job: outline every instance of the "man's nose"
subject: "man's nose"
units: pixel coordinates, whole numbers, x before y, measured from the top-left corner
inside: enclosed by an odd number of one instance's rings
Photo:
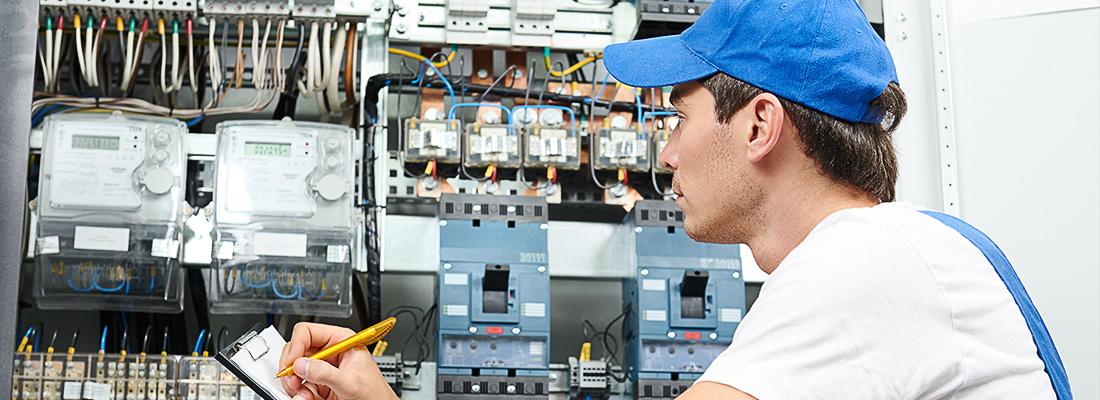
[[[678,168],[678,145],[679,133],[678,130],[671,134],[668,142],[658,156],[657,162],[660,166],[669,170],[676,171]]]

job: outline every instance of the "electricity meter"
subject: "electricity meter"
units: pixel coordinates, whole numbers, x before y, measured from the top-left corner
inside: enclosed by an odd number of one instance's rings
[[[353,131],[345,126],[317,123],[282,121],[234,121],[217,124],[218,150],[214,168],[216,177],[213,205],[214,243],[212,257],[215,267],[207,281],[211,313],[268,313],[301,314],[345,317],[351,314],[351,246],[357,224],[354,220],[354,184]]]
[[[650,164],[649,139],[646,131],[626,129],[600,128],[596,132],[597,156],[595,166],[599,169],[612,169],[625,168],[632,171],[648,171]]]
[[[472,123],[465,127],[465,137],[466,167],[478,167],[493,164],[502,167],[509,167],[514,168],[519,166],[520,158],[518,146],[518,134],[509,125]]]
[[[430,120],[411,118],[405,121],[405,133],[404,150],[406,154],[406,160],[412,162],[427,162],[434,159],[438,162],[456,163],[460,161],[459,137],[461,123],[458,119]]]
[[[187,130],[182,122],[172,119],[115,114],[58,115],[47,118],[44,127],[44,140],[38,199],[35,203],[38,225],[35,262],[38,270],[33,291],[39,307],[45,309],[87,309],[156,312],[182,312],[182,274],[178,261],[184,192],[182,188],[186,165],[185,140]]]

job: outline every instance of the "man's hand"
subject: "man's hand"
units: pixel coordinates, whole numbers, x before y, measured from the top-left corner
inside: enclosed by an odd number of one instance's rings
[[[351,330],[346,328],[310,323],[297,323],[291,338],[283,349],[279,364],[281,368],[293,363],[295,374],[283,378],[283,388],[296,400],[351,400],[398,399],[381,374],[370,353],[365,346],[359,346],[326,360],[316,360],[305,358],[356,334]]]

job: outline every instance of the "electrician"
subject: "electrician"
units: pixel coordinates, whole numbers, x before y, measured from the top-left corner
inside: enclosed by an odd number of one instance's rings
[[[1041,322],[1003,256],[985,236],[954,218],[894,202],[898,163],[890,137],[907,109],[890,54],[854,0],[717,0],[682,34],[607,46],[604,53],[605,66],[618,81],[636,87],[674,86],[671,97],[680,119],[658,162],[674,171],[673,188],[685,213],[684,230],[698,242],[747,243],[760,268],[770,275],[753,307],[740,324],[731,344],[680,399],[1037,399],[1070,398],[1063,368]],[[302,391],[301,380],[285,380],[284,387],[298,400],[318,400],[312,390],[329,399],[329,389],[341,400],[395,398],[364,348],[332,364],[299,358],[307,351],[353,334],[349,329],[299,323],[284,353],[301,378],[321,388]]]

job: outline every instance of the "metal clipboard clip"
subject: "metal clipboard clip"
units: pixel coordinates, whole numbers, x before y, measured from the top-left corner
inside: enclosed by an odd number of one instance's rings
[[[268,353],[269,349],[269,346],[265,339],[255,331],[250,331],[246,336],[241,338],[234,346],[237,353],[243,349],[247,351],[253,362],[256,361]]]

